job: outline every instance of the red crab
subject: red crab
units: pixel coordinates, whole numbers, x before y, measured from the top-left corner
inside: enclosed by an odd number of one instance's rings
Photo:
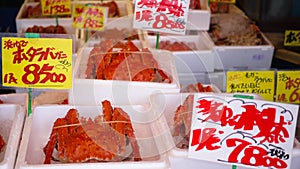
[[[6,144],[4,140],[0,134],[0,152],[2,152],[3,151]]]
[[[171,83],[172,79],[161,69],[159,67],[157,61],[153,57],[149,50],[145,49],[141,51],[135,46],[133,42],[129,40],[125,43],[119,41],[114,45],[112,40],[107,40],[106,43],[102,42],[99,46],[95,46],[91,52],[88,62],[87,71],[86,69],[87,78],[93,78],[105,80],[115,80],[138,81],[160,82],[167,83]],[[93,73],[96,72],[96,74]]]
[[[120,108],[112,107],[109,101],[106,100],[102,102],[103,108],[103,116],[98,116],[93,120],[90,118],[79,118],[77,109],[70,109],[64,118],[58,118],[55,122],[48,142],[43,149],[45,156],[44,164],[50,164],[52,158],[53,159],[63,162],[83,162],[106,161],[120,161],[133,156],[135,161],[140,161],[141,159],[138,146],[129,116]],[[57,151],[57,155],[53,155],[55,148]],[[126,142],[128,138],[129,143]]]
[[[174,120],[174,129],[173,134],[174,138],[176,136],[182,137],[181,138],[180,142],[175,145],[179,148],[187,148],[189,144],[189,140],[191,125],[192,118],[193,104],[194,95],[190,94],[185,100],[183,104],[183,105],[178,106],[178,107],[175,113]]]

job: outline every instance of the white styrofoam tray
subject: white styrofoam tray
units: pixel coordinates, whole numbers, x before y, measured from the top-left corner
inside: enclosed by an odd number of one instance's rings
[[[205,31],[209,29],[210,22],[210,18],[211,14],[210,8],[208,5],[208,0],[200,0],[200,4],[202,8],[203,9],[197,10],[189,10],[188,15],[187,30],[203,30]]]
[[[89,117],[93,118],[102,114],[102,106],[80,106],[62,105],[58,106],[52,105],[40,106],[35,107],[33,113],[27,118],[23,133],[23,138],[21,143],[16,165],[16,169],[39,169],[43,168],[54,169],[60,168],[61,169],[84,169],[88,168],[90,169],[103,168],[112,169],[110,168],[119,169],[123,168],[142,169],[146,168],[153,169],[164,169],[169,167],[169,164],[166,155],[159,155],[156,146],[149,123],[151,123],[151,116],[147,117],[149,113],[146,107],[137,105],[133,106],[116,106],[123,109],[130,116],[140,150],[142,161],[105,162],[81,163],[68,163],[52,162],[52,164],[43,164],[45,156],[43,152],[43,148],[46,144],[50,135],[54,121],[58,118],[64,117],[70,108],[77,108],[80,117]]]
[[[190,51],[176,51],[172,52],[172,53],[174,57],[177,70],[178,74],[183,73],[194,73],[209,72],[213,72],[214,70],[214,57],[215,59],[214,45],[210,38],[208,34],[204,32],[200,32],[198,35],[180,36],[161,36],[159,40],[160,41],[170,41],[171,43],[176,42],[183,42],[188,45],[188,43],[194,43],[196,47],[196,50]],[[148,36],[146,40],[149,44],[150,49],[151,48],[155,48],[156,44],[156,37],[154,36]]]
[[[173,118],[175,113],[178,106],[183,104],[187,96],[192,93],[181,93],[179,94],[156,94],[151,96],[151,101],[153,108],[153,112],[155,112],[159,118],[159,123],[156,123],[155,128],[157,130],[153,130],[154,135],[156,136],[156,140],[165,144],[159,145],[158,148],[160,152],[168,152],[168,157],[170,161],[171,167],[173,169],[198,169],[200,165],[202,168],[217,169],[231,169],[232,165],[216,163],[207,161],[188,158],[188,149],[181,149],[176,147],[173,137],[171,133],[174,127],[174,122]],[[300,165],[299,161],[300,159],[300,147],[299,142],[293,149],[291,169],[298,169]],[[216,95],[221,95],[225,97],[232,97],[233,94],[221,93],[216,93]],[[238,166],[237,165],[237,169],[247,169],[252,167]],[[257,95],[253,95],[249,94],[256,99],[261,99],[261,97]],[[246,94],[240,94],[243,95],[248,95]]]
[[[99,104],[101,100],[105,99],[112,100],[116,104],[122,105],[125,104],[149,104],[149,95],[156,93],[178,93],[180,89],[179,84],[178,77],[173,57],[171,53],[167,51],[163,50],[149,50],[151,51],[159,66],[164,72],[172,77],[172,82],[170,83],[143,82],[133,81],[104,80],[90,79],[85,79],[85,70],[86,70],[89,53],[92,48],[85,48],[79,51],[78,55],[74,69],[75,71],[73,81],[73,86],[69,93],[69,104],[92,105]]]
[[[35,6],[39,4],[40,3],[34,2],[28,3],[24,2],[21,7],[16,17],[16,29],[18,33],[24,33],[28,27],[31,27],[35,25],[40,26],[45,26],[56,25],[56,19],[55,17],[51,18],[47,17],[43,18],[22,18],[23,13],[24,13],[28,6]],[[74,29],[72,25],[73,19],[72,17],[58,17],[58,21],[59,25],[63,26],[68,34],[75,34],[76,32],[75,27]],[[120,13],[121,17],[126,16],[130,14],[130,11],[129,6],[127,1],[114,1],[117,3]],[[80,3],[99,3],[99,1],[80,1]],[[119,18],[109,18],[108,17],[107,22],[108,23],[117,19]],[[71,2],[72,8],[75,1]],[[109,2],[107,1],[102,1],[105,2]]]
[[[5,104],[17,104],[22,106],[27,107],[28,103],[28,94],[26,93],[12,93],[10,94],[4,94],[0,95],[0,101],[1,99],[4,103]]]
[[[6,144],[4,151],[0,153],[0,169],[10,169],[14,168],[16,157],[19,146],[19,142],[21,138],[21,134],[25,117],[25,109],[23,106],[15,104],[3,104],[1,105],[0,106],[0,133],[2,136]]]

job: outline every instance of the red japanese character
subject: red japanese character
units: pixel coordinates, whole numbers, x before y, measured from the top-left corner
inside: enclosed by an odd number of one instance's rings
[[[26,52],[27,55],[30,56],[30,57],[28,61],[31,62],[32,62],[35,56],[40,55],[45,55],[45,52],[41,51],[44,49],[42,48],[35,48],[31,46]],[[47,56],[47,53],[46,54]]]
[[[235,123],[230,125],[235,125],[234,128],[235,129],[240,129],[244,128],[244,130],[253,130],[254,125],[256,125],[257,118],[260,116],[260,111],[256,109],[257,108],[253,105],[243,105],[245,106],[241,106],[247,110],[241,114],[234,116],[233,120],[234,119],[238,119],[237,120]]]
[[[206,128],[201,131],[201,129],[197,129],[193,130],[191,146],[193,146],[198,145],[198,146],[195,151],[198,151],[206,147],[207,150],[215,150],[221,148],[219,145],[213,145],[215,144],[219,142],[220,142],[220,138],[216,137],[214,133],[216,132],[216,129],[214,128]]]
[[[257,122],[260,132],[252,138],[263,137],[265,138],[260,142],[262,143],[266,141],[270,143],[274,143],[285,142],[285,138],[289,138],[289,134],[287,130],[284,126],[284,125],[288,124],[288,123],[284,121],[284,116],[280,116],[280,120],[277,124],[275,121],[275,115],[274,115],[276,110],[273,108],[268,108],[263,111],[262,114],[263,115],[260,120],[257,121]]]
[[[157,12],[163,12],[168,10],[169,11],[168,14],[171,14],[178,17],[183,16],[184,16],[184,12],[182,8],[182,3],[181,3],[177,0],[162,0],[159,5],[157,9]]]
[[[204,114],[202,115],[207,115],[208,113],[209,117],[208,115],[204,120],[203,118],[203,122],[210,120],[214,122],[221,122],[221,126],[225,126],[229,121],[230,117],[234,114],[233,113],[232,109],[227,107],[228,106],[223,106],[223,103],[208,101],[205,99],[201,99],[203,100],[198,101],[199,105],[195,107],[202,109],[198,112]]]
[[[13,42],[9,39],[10,40],[4,41],[4,45],[3,49],[12,49],[14,46]]]
[[[152,15],[152,11],[150,10],[143,10],[142,12],[142,16],[140,11],[136,12],[136,20],[141,21],[139,22],[144,21],[152,21],[153,20]]]
[[[19,64],[24,60],[29,60],[29,58],[25,55],[27,54],[23,53],[24,51],[25,50],[20,47],[19,46],[16,52],[15,50],[12,54],[14,55],[13,63],[15,64]]]
[[[136,4],[139,5],[139,8],[143,8],[144,6],[148,8],[155,8],[157,5],[157,1],[155,0],[142,0]]]

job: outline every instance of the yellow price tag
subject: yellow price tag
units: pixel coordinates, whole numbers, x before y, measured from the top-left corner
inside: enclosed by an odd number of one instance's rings
[[[72,39],[46,38],[24,38],[6,37],[2,37],[2,78],[3,86],[21,87],[40,88],[69,89],[72,87]]]
[[[71,14],[71,4],[70,0],[41,0],[42,11],[42,15],[50,16],[53,15],[67,15]]]
[[[107,15],[108,10],[107,7],[93,5],[81,4],[76,4],[74,5],[73,18],[73,27],[75,28],[79,28],[93,30],[103,30],[107,17],[108,13]]]
[[[285,31],[284,46],[300,46],[300,30],[287,30]]]
[[[227,3],[236,3],[236,0],[210,0],[210,2],[214,2]]]
[[[261,95],[265,100],[273,101],[274,97],[275,73],[274,71],[228,71],[227,73],[227,77],[226,92],[231,93],[253,93]]]
[[[293,103],[299,104],[300,102],[300,71],[278,71],[277,74],[277,80],[276,97],[276,101],[280,102]]]

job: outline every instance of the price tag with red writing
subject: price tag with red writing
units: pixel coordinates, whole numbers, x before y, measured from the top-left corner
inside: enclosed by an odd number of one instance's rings
[[[72,39],[44,38],[24,38],[6,37],[2,37],[2,78],[3,86],[21,87],[40,88],[68,89],[72,87]]]
[[[219,95],[199,94],[195,94],[194,98],[192,122],[190,134],[188,157],[203,160],[215,162],[223,164],[258,167],[265,168],[289,168],[291,161],[299,106],[297,105],[240,98],[228,97],[223,97]]]
[[[70,0],[41,0],[42,11],[42,15],[50,16],[53,15],[67,15],[71,14],[71,4]]]
[[[78,4],[74,4],[73,19],[73,27],[75,28],[79,28],[93,30],[103,30],[108,16],[108,11],[107,7],[100,6],[94,5],[83,4],[77,3]]]
[[[300,104],[300,71],[278,71],[277,74],[277,78],[276,97],[276,101],[281,102],[291,103]]]
[[[227,72],[226,83],[226,92],[231,93],[254,93],[259,95],[263,97],[265,100],[274,101],[275,81],[275,72],[273,71],[229,71]]]
[[[189,1],[173,0],[137,0],[135,4],[134,19],[133,27],[137,29],[142,29],[176,34],[185,34],[187,23],[187,18],[189,6]]]
[[[210,0],[210,2],[214,2],[227,3],[236,3],[236,0]]]

